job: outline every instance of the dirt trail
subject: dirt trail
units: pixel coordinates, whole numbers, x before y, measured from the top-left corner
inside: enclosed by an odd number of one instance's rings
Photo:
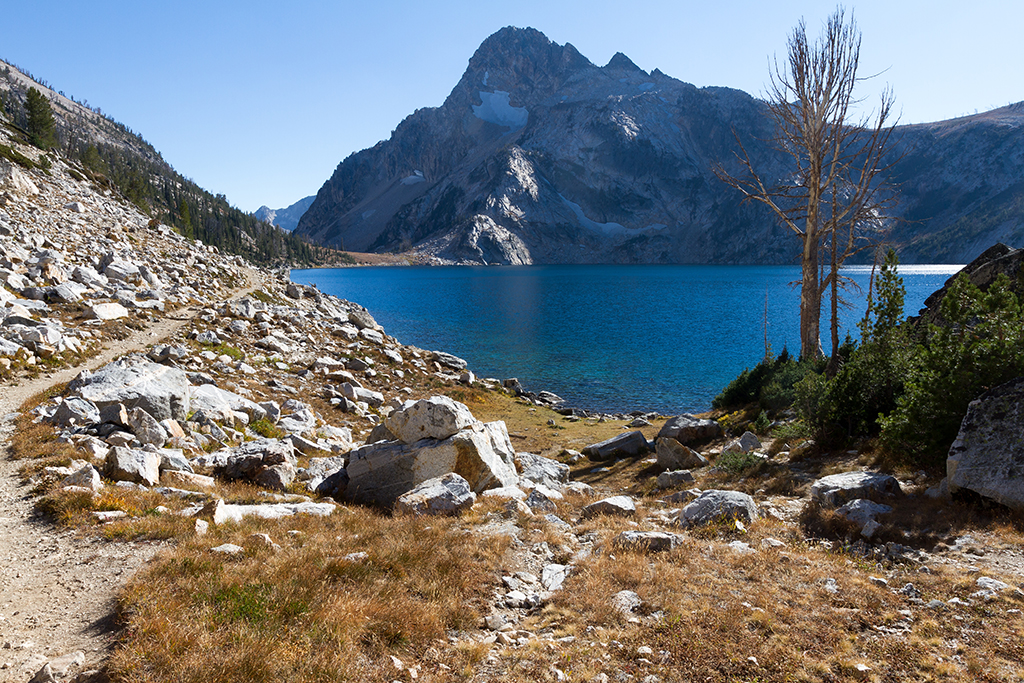
[[[68,368],[0,388],[0,682],[29,680],[47,661],[79,651],[84,654],[85,669],[98,665],[106,657],[114,630],[112,618],[117,592],[127,579],[161,547],[163,542],[109,542],[85,536],[75,531],[58,529],[34,515],[33,502],[18,475],[19,464],[9,458],[9,438],[14,428],[12,415],[28,398],[77,376],[86,367],[93,370],[128,352],[145,349],[149,345],[165,339],[190,322],[199,309],[192,308],[158,320],[145,329],[112,344],[82,367]],[[258,274],[246,270],[246,285],[229,293],[230,299],[246,295],[259,287]]]

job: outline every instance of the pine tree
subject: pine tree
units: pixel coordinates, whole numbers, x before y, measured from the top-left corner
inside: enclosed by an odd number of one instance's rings
[[[49,150],[57,145],[56,127],[49,101],[42,93],[33,87],[28,90],[26,101],[26,107],[28,120],[27,125],[31,144],[43,150]]]

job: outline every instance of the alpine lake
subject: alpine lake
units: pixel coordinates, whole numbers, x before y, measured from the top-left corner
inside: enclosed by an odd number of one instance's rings
[[[571,406],[607,413],[654,411],[666,415],[709,410],[713,398],[745,368],[754,367],[765,355],[765,334],[772,353],[799,352],[799,266],[745,266],[557,265],[512,267],[357,267],[291,271],[291,280],[365,306],[391,337],[423,349],[445,351],[465,359],[478,377],[518,378],[527,391],[554,391]],[[905,314],[915,316],[927,297],[963,266],[951,265],[909,265],[898,268],[906,289]],[[849,303],[840,309],[841,341],[848,334],[859,341],[858,322],[864,317],[871,266],[851,266],[841,272],[855,283],[841,294]],[[821,325],[823,349],[829,353],[829,299],[823,297]]]

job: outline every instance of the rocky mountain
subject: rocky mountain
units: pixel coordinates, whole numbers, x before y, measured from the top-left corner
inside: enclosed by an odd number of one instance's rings
[[[316,196],[308,196],[283,209],[271,209],[265,205],[260,207],[253,215],[258,220],[275,225],[286,231],[290,232],[294,230],[302,216],[312,203]]]
[[[85,103],[77,101],[13,65],[0,61],[0,125],[12,133],[15,141],[28,141],[24,133],[28,119],[25,103],[28,90],[35,87],[47,100],[53,113],[58,139],[57,150],[79,175],[85,177],[98,189],[125,198],[151,218],[177,228],[184,235],[261,263],[286,262],[309,263],[331,259],[331,255],[287,234],[272,229],[229,203],[225,195],[211,193],[180,174],[140,135]],[[0,154],[22,164],[28,163],[24,156],[17,158],[10,153],[11,146],[5,145]]]
[[[740,91],[719,87],[698,88],[657,71],[645,72],[619,52],[604,67],[595,66],[570,44],[557,45],[535,30],[509,27],[490,36],[473,55],[464,74],[441,107],[420,109],[400,123],[389,140],[345,158],[319,192],[295,231],[318,242],[356,251],[418,250],[452,262],[493,263],[793,263],[798,244],[761,208],[739,202],[738,194],[719,181],[711,170],[719,161],[729,167],[737,146],[734,131],[766,176],[786,174],[785,162],[767,142],[773,134],[762,102]],[[904,261],[967,261],[997,239],[1012,244],[1024,242],[1024,103],[974,117],[902,128],[898,152],[903,154],[890,179],[903,191],[892,239],[903,246]]]

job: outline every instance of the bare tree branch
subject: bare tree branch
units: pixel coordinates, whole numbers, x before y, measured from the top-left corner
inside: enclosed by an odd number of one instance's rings
[[[787,40],[787,58],[783,65],[774,57],[770,63],[766,106],[775,128],[774,148],[791,158],[793,172],[781,181],[766,183],[735,131],[741,175],[732,175],[719,165],[714,171],[721,180],[742,193],[745,201],[756,201],[768,207],[781,224],[801,239],[801,358],[820,356],[820,312],[823,292],[831,291],[831,328],[833,360],[838,350],[838,311],[843,280],[838,271],[847,259],[878,242],[888,225],[887,212],[895,202],[897,193],[880,182],[895,161],[886,161],[894,147],[892,113],[895,99],[888,87],[883,91],[878,112],[859,121],[852,121],[851,107],[861,103],[853,97],[855,88],[863,79],[857,76],[862,37],[851,15],[848,21],[845,10],[840,6],[828,19],[816,43],[809,43],[805,23],[801,18]],[[820,264],[820,251],[823,246],[828,250],[828,267]]]

